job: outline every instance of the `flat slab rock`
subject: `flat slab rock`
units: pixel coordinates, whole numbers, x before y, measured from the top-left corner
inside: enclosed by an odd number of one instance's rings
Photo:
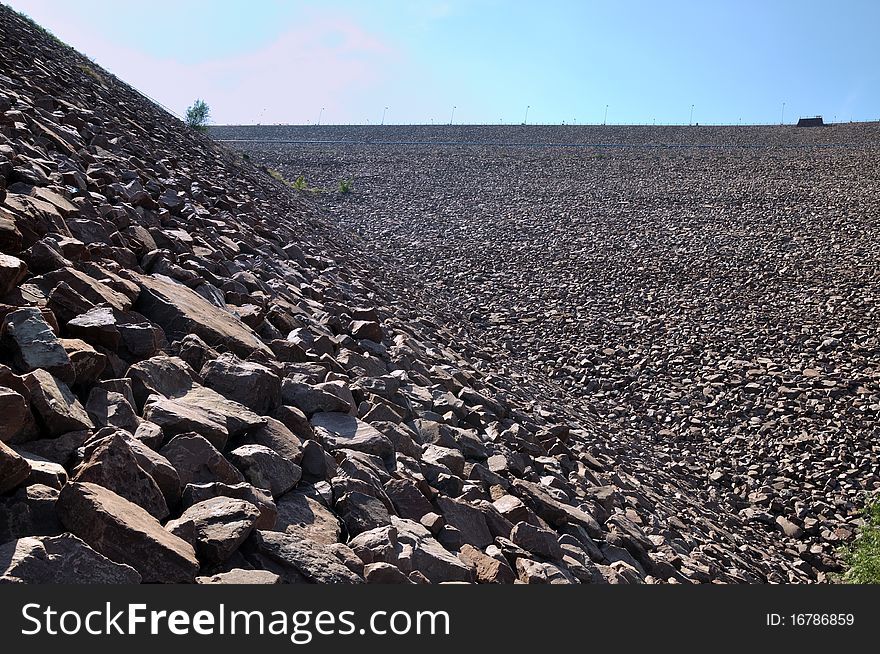
[[[30,372],[39,369],[45,370],[66,383],[73,383],[75,379],[75,372],[68,354],[38,308],[24,308],[9,313],[4,320],[0,332],[0,342],[11,351],[15,365],[24,372]]]
[[[242,434],[250,429],[265,424],[265,420],[244,406],[226,398],[215,391],[206,387],[195,385],[181,396],[173,398],[157,398],[145,405],[144,418],[160,426],[167,437],[189,432],[194,432],[203,436],[219,449],[225,448],[228,439]]]
[[[325,546],[318,543],[280,532],[255,531],[248,542],[251,551],[265,557],[274,562],[287,573],[288,581],[325,584],[354,584],[363,583],[363,578],[350,570]]]
[[[91,548],[81,539],[71,534],[64,534],[56,536],[25,537],[0,545],[0,583],[57,584],[136,584],[141,582],[141,577],[135,569],[128,565],[115,562]]]
[[[262,570],[248,570],[237,568],[226,572],[216,574],[212,576],[201,576],[196,578],[196,583],[210,585],[230,584],[237,585],[269,585],[282,583],[281,577],[273,572]]]
[[[178,340],[190,333],[195,333],[211,346],[224,345],[241,357],[246,357],[256,350],[272,356],[272,351],[252,330],[230,313],[213,305],[194,291],[162,275],[138,275],[136,279],[142,290],[135,306],[136,310],[163,328],[170,340]]]
[[[96,484],[71,482],[65,485],[58,498],[58,511],[62,524],[96,550],[111,560],[129,565],[139,572],[144,583],[192,583],[199,569],[199,563],[190,544],[165,530],[157,520],[139,506]]]
[[[31,408],[38,421],[46,432],[45,436],[56,437],[68,432],[87,430],[94,428],[92,420],[76,396],[65,383],[44,370],[38,369],[25,376],[25,383],[31,395]]]
[[[324,438],[324,448],[331,451],[339,449],[350,449],[385,458],[394,455],[394,447],[389,439],[372,426],[348,414],[339,412],[323,412],[312,415],[311,424],[315,427],[320,427],[329,432],[330,436]]]
[[[279,498],[276,503],[278,514],[278,518],[274,530],[282,531],[294,536],[327,545],[339,542],[342,530],[340,521],[335,514],[315,499],[299,492],[291,492]]]

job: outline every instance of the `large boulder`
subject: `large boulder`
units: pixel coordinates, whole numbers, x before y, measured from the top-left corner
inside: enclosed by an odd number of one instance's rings
[[[276,452],[284,458],[294,463],[300,464],[303,454],[303,441],[288,428],[283,422],[267,416],[266,423],[249,432],[241,438],[241,444],[256,444],[264,446]]]
[[[432,583],[438,583],[451,581],[466,582],[474,582],[474,572],[472,567],[446,550],[423,526],[410,520],[393,517],[393,524],[364,532],[353,538],[348,544],[365,564],[383,562],[402,567],[405,558],[406,566],[421,573]]]
[[[278,517],[278,509],[270,494],[245,482],[234,484],[226,484],[222,482],[211,482],[207,483],[190,483],[184,488],[181,499],[182,506],[186,508],[209,499],[217,497],[225,497],[243,500],[257,507],[259,515],[255,523],[256,529],[275,530]]]
[[[27,460],[11,448],[0,442],[0,496],[14,489],[26,480],[31,475],[31,467]]]
[[[197,434],[181,434],[172,439],[158,452],[170,462],[177,472],[182,486],[189,484],[219,482],[227,484],[237,484],[246,481],[240,471],[234,466],[205,438]]]
[[[290,492],[278,499],[276,504],[278,512],[278,518],[274,530],[280,531],[319,543],[328,545],[340,541],[342,530],[340,522],[333,512],[312,497],[300,492]]]
[[[255,531],[247,543],[249,554],[289,583],[350,584],[363,583],[363,578],[348,569],[327,546],[296,536],[279,532],[265,531]]]
[[[61,521],[67,529],[81,538],[93,548],[111,560],[129,565],[139,572],[144,582],[177,583],[194,581],[200,565],[191,545],[164,529],[159,522],[142,508],[111,491],[95,484],[71,482],[64,487],[58,498],[58,510]]]
[[[14,256],[4,254],[0,254],[0,296],[4,296],[11,290],[21,282],[28,272],[27,265],[20,259]]]
[[[230,313],[213,305],[193,290],[162,275],[137,275],[136,279],[141,288],[141,293],[135,306],[136,310],[163,328],[170,339],[179,340],[192,332],[212,346],[224,346],[243,358],[256,351],[272,356],[272,351],[252,330]]]
[[[166,529],[187,541],[192,534],[192,543],[202,564],[213,565],[223,563],[233,554],[251,533],[260,515],[259,509],[248,501],[219,496],[191,505],[178,519],[168,522]]]
[[[343,449],[348,449],[362,452],[386,459],[394,456],[394,449],[390,440],[380,432],[370,425],[346,413],[336,412],[324,412],[314,414],[311,419],[311,424],[315,427],[323,428],[326,432],[323,437],[325,449],[332,451]]]
[[[65,383],[44,370],[39,369],[30,373],[24,377],[25,383],[30,393],[31,406],[39,421],[49,436],[54,437],[68,432],[92,429],[94,426],[86,411],[77,398]]]
[[[262,365],[248,361],[243,361],[231,353],[226,353],[215,359],[206,363],[200,372],[205,384],[222,395],[243,405],[260,415],[267,415],[281,404],[281,379],[268,368]]]
[[[10,312],[5,318],[0,329],[0,343],[10,351],[13,363],[21,372],[29,372],[39,369],[45,370],[67,384],[73,383],[75,379],[75,372],[68,354],[39,309],[29,307]]]
[[[185,433],[194,432],[203,436],[219,449],[224,449],[229,438],[241,435],[251,429],[265,424],[265,420],[242,405],[226,398],[213,390],[199,385],[195,385],[180,397],[172,398],[152,397],[145,405],[143,417],[160,426],[166,438]]]
[[[489,529],[483,514],[478,508],[458,499],[440,496],[434,501],[447,523],[460,531],[464,542],[481,549],[492,543],[494,539]]]
[[[25,537],[0,545],[0,583],[55,584],[136,584],[141,582],[141,575],[131,566],[113,561],[90,547],[81,539],[71,534],[54,536]]]
[[[296,381],[288,378],[284,380],[281,391],[281,398],[286,405],[294,406],[309,415],[321,412],[337,412],[346,413],[350,410],[349,402],[335,394],[311,384]]]
[[[77,468],[73,481],[88,482],[102,486],[143,508],[158,520],[163,520],[170,514],[165,497],[154,479],[140,466],[137,458],[128,441],[120,430],[112,433],[89,445],[86,449],[84,462]]]
[[[298,465],[283,457],[273,450],[261,445],[249,444],[240,446],[228,453],[228,458],[242,473],[247,480],[255,487],[267,490],[275,497],[282,495],[294,487],[299,481],[301,477],[301,469]]]
[[[0,422],[0,442],[14,442],[33,422],[33,418],[26,400],[18,391],[0,385],[0,415],[4,416]]]

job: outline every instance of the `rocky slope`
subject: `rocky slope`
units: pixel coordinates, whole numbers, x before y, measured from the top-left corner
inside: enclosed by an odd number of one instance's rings
[[[439,295],[396,258],[335,224],[333,217],[241,157],[190,130],[109,74],[4,7],[0,11],[0,198],[0,582],[405,583],[472,582],[581,583],[817,581],[838,565],[826,547],[807,545],[788,523],[741,516],[718,487],[646,444],[643,435],[592,419],[587,403],[525,361],[499,355],[495,343],[444,312]]]

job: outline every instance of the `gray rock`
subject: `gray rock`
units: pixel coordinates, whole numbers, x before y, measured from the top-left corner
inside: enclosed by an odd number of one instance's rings
[[[253,530],[261,512],[257,507],[245,501],[220,496],[202,501],[187,508],[179,518],[168,522],[164,528],[187,541],[187,534],[194,533],[193,545],[200,561],[204,564],[221,564],[231,557]]]
[[[263,570],[248,570],[237,568],[228,572],[220,573],[210,576],[201,576],[196,578],[196,583],[209,585],[216,584],[250,585],[254,584],[265,585],[280,584],[282,581],[280,576],[269,571]]]
[[[347,413],[350,407],[348,402],[335,394],[309,384],[298,382],[288,378],[284,380],[281,392],[281,396],[284,403],[295,407],[310,415],[320,412],[338,412]]]
[[[181,499],[183,508],[187,508],[193,505],[215,497],[225,497],[243,500],[257,507],[260,513],[255,523],[255,529],[274,530],[278,519],[278,509],[270,494],[245,482],[234,484],[227,484],[220,482],[212,482],[208,483],[190,483],[184,488]]]
[[[289,583],[355,584],[363,583],[363,579],[351,571],[324,545],[279,532],[255,531],[247,543],[250,551],[276,564],[283,579]]]
[[[25,537],[0,545],[0,583],[55,584],[136,584],[141,582],[141,577],[133,567],[113,561],[92,549],[82,539],[70,534],[54,536],[39,536]]]
[[[394,450],[390,440],[373,427],[348,414],[327,412],[314,414],[311,420],[312,426],[324,428],[330,434],[324,436],[324,448],[332,451],[343,449],[351,449],[384,458],[394,457]]]
[[[241,446],[230,452],[228,458],[242,473],[246,480],[256,487],[267,490],[271,493],[273,497],[278,497],[286,493],[298,483],[301,477],[301,468],[291,461],[283,457],[273,450],[261,445],[250,444]]]
[[[94,426],[86,411],[67,385],[44,370],[38,369],[23,377],[30,393],[31,407],[39,423],[45,431],[47,436],[52,437],[58,436],[67,432],[87,430],[92,429]]]
[[[75,381],[75,372],[69,357],[62,344],[44,318],[42,312],[37,308],[22,308],[7,314],[0,328],[0,341],[11,353],[14,365],[23,372],[29,372],[40,369],[44,370],[68,385]]]
[[[222,395],[243,405],[260,415],[267,415],[281,404],[281,379],[266,367],[249,361],[243,361],[229,352],[203,365],[201,372],[205,385],[213,389]]]

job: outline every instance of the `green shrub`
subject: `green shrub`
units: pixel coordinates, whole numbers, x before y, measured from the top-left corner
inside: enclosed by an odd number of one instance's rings
[[[187,108],[185,116],[185,121],[188,126],[199,131],[206,131],[209,118],[210,118],[210,110],[208,105],[201,99],[197,99],[192,106]]]
[[[339,181],[338,185],[338,189],[339,193],[343,194],[347,194],[353,191],[354,187],[354,180],[346,180],[344,179]]]
[[[291,185],[294,189],[302,191],[308,188],[304,175],[300,175]]]
[[[867,503],[863,512],[865,522],[853,544],[842,552],[847,569],[841,578],[842,583],[861,584],[880,584],[880,498],[875,497]]]

